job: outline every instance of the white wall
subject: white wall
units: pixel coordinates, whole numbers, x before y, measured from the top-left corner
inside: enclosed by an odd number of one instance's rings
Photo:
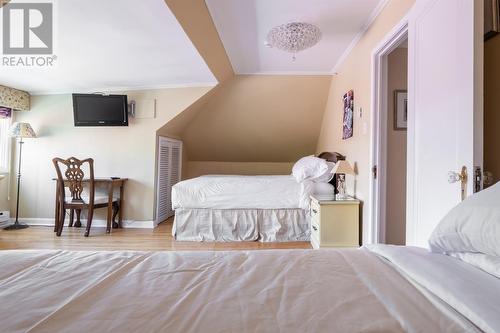
[[[129,119],[129,127],[74,127],[73,120],[72,95],[59,95],[33,96],[31,111],[15,113],[15,121],[30,122],[39,138],[26,140],[23,149],[23,164],[21,194],[20,218],[50,218],[54,217],[55,185],[52,179],[56,174],[51,161],[53,157],[61,157],[94,158],[96,176],[114,176],[130,178],[125,187],[124,219],[135,221],[152,221],[154,214],[154,179],[155,173],[156,131],[212,88],[209,87],[198,87],[127,92],[129,100],[133,99],[156,98],[156,118],[144,119]],[[15,196],[11,195],[10,205],[13,216],[15,210]],[[102,210],[97,210],[96,219],[104,218]],[[11,186],[11,193],[15,193],[15,186]],[[12,157],[17,160],[16,154]]]

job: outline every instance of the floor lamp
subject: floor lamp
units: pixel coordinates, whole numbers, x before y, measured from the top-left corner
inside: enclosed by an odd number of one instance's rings
[[[21,173],[22,157],[22,147],[24,143],[23,140],[25,138],[36,138],[36,135],[29,123],[15,122],[10,129],[10,136],[19,139],[19,157],[17,179],[17,190],[16,213],[15,223],[3,229],[6,230],[15,230],[28,228],[28,225],[19,223],[18,219],[19,217],[20,186]]]

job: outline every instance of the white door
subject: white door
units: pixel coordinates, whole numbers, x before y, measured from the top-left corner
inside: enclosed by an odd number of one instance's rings
[[[445,214],[461,200],[461,183],[448,183],[448,171],[459,172],[464,165],[468,168],[469,180],[466,185],[467,195],[473,194],[473,177],[474,167],[482,167],[483,157],[482,141],[483,111],[482,99],[483,77],[483,1],[465,0],[418,0],[409,15],[409,66],[408,91],[409,123],[408,132],[407,245],[428,246],[427,241],[431,232]]]
[[[177,140],[163,137],[159,137],[158,146],[157,174],[156,213],[156,225],[170,217],[174,214],[172,207],[171,194],[172,186],[181,180],[182,156],[182,142]]]

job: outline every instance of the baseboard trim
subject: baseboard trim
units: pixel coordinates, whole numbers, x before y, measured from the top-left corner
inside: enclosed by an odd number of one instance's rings
[[[19,222],[35,226],[54,226],[54,218],[19,218]],[[126,220],[122,221],[123,228],[133,228],[150,229],[154,229],[155,225],[154,221],[144,221]],[[106,227],[107,223],[106,220],[93,219],[92,223],[92,227]],[[86,226],[86,219],[81,220],[82,225]],[[69,220],[67,217],[65,221],[65,226],[68,226]],[[15,221],[11,217],[10,222],[12,223]]]

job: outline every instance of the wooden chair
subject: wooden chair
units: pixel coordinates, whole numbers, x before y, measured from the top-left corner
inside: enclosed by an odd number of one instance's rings
[[[108,207],[108,202],[107,198],[95,198],[95,184],[93,162],[92,158],[81,160],[71,157],[65,160],[60,158],[55,158],[52,160],[56,170],[58,182],[57,193],[56,221],[54,231],[59,237],[63,229],[65,218],[65,213],[68,208],[70,211],[70,227],[73,223],[74,211],[77,211],[78,221],[82,209],[88,209],[86,232],[85,230],[85,237],[89,236],[93,215],[94,209],[99,208],[104,208]],[[89,197],[82,196],[84,184],[89,186]],[[89,167],[89,174],[87,179],[82,168],[86,162]],[[118,209],[118,200],[113,198],[113,210],[115,210],[114,216]],[[107,221],[107,232],[111,232],[111,221]],[[59,165],[63,165],[67,168],[64,173],[64,178]],[[66,198],[66,187],[68,187],[71,196]]]

